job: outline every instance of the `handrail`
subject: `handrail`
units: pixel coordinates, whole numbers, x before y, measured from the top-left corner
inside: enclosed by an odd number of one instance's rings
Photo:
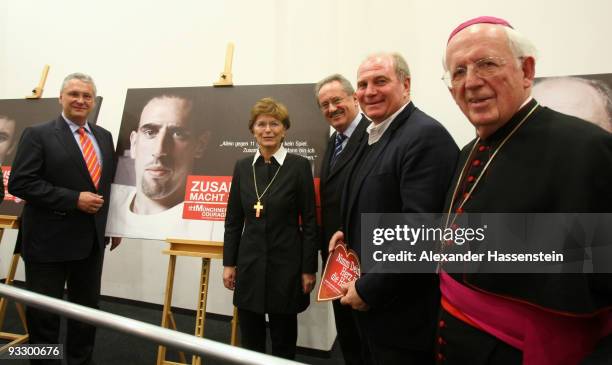
[[[162,344],[172,348],[226,361],[236,364],[287,365],[304,365],[303,363],[287,360],[202,338],[110,313],[68,302],[4,284],[0,284],[0,296],[7,297],[19,302],[94,325],[108,328],[147,339],[157,344]]]

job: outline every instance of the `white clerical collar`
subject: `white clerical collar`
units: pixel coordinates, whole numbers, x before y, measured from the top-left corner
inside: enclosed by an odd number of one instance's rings
[[[62,112],[62,116],[66,122],[73,133],[75,133],[81,126],[77,124],[65,116],[64,112]],[[87,121],[86,121],[83,127],[86,129],[89,134],[92,134],[92,132]]]
[[[355,130],[360,121],[362,117],[362,116],[361,112],[358,112],[356,116],[344,132],[341,133],[346,136],[348,141],[351,136]]]
[[[409,100],[408,102],[381,123],[376,124],[372,121],[366,130],[369,135],[368,138],[368,145],[371,145],[379,141],[382,136],[396,117],[401,113],[410,102]]]
[[[281,144],[280,148],[272,155],[278,163],[278,164],[282,166],[284,161],[287,154],[287,151],[282,144]],[[257,160],[261,155],[260,151],[258,149],[254,156],[252,164],[254,165]]]
[[[531,94],[522,104],[519,108],[519,110],[521,109],[530,102],[533,98],[533,97]]]

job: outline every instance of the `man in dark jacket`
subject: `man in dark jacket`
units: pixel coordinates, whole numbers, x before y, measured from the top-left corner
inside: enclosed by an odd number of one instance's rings
[[[462,150],[457,170],[447,198],[447,210],[452,216],[470,213],[600,213],[609,211],[612,206],[612,136],[602,129],[584,121],[540,106],[531,94],[535,70],[535,49],[531,43],[501,18],[479,17],[463,23],[452,32],[447,45],[445,63],[447,84],[454,100],[475,128],[477,137]],[[443,308],[438,333],[438,361],[449,364],[579,364],[604,336],[612,332],[610,279],[602,276],[581,274],[496,274],[486,273],[449,275],[442,271],[440,275]]]
[[[340,238],[360,255],[362,246],[371,242],[361,242],[361,213],[434,213],[442,210],[445,194],[455,166],[458,149],[451,136],[441,124],[417,108],[410,100],[410,75],[407,63],[400,54],[372,54],[359,66],[356,95],[362,110],[372,122],[367,128],[368,136],[364,141],[352,166],[346,190],[342,200],[343,229],[332,236],[330,250]],[[350,283],[341,303],[352,307],[360,332],[361,339],[369,354],[364,354],[365,362],[371,364],[433,364],[433,344],[439,297],[438,281],[435,274],[399,274],[365,273],[362,277]]]
[[[334,131],[329,139],[323,161],[320,176],[321,215],[322,219],[321,252],[324,266],[328,255],[328,246],[330,238],[342,226],[341,202],[342,192],[346,183],[347,176],[350,171],[350,166],[363,139],[367,136],[365,130],[369,122],[359,111],[359,105],[353,88],[349,81],[341,75],[335,74],[327,77],[318,82],[315,88],[315,94],[319,108]],[[349,307],[342,306],[338,299],[332,302],[339,344],[346,364],[363,364],[360,353],[362,348],[358,332]]]
[[[9,182],[10,193],[26,201],[21,218],[20,235],[21,253],[25,263],[26,286],[29,290],[56,298],[62,298],[67,283],[68,301],[95,308],[98,304],[105,240],[104,234],[107,216],[111,180],[115,171],[113,136],[106,130],[86,120],[95,105],[96,89],[93,80],[87,75],[76,73],[67,76],[63,83],[59,100],[62,107],[62,115],[53,120],[27,129],[23,132],[13,164]],[[91,364],[96,327],[68,319],[65,347],[65,355],[69,364]],[[31,307],[26,312],[30,344],[59,344],[59,316]]]

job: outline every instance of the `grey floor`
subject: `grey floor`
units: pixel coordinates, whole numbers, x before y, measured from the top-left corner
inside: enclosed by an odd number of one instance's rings
[[[145,364],[150,365],[155,363],[157,355],[157,345],[146,340],[103,328],[99,328],[97,332],[96,346],[94,353],[94,360],[98,365],[113,364],[127,364],[132,365]],[[157,306],[134,302],[118,301],[112,298],[104,298],[99,305],[101,310],[149,323],[159,325],[161,318],[161,306]],[[308,364],[319,365],[325,364],[330,365],[343,364],[341,352],[336,344],[330,352],[326,352],[303,349],[298,349],[297,361]],[[205,330],[205,338],[225,343],[230,343],[230,319],[226,317],[207,315]],[[191,311],[175,310],[174,315],[178,330],[187,333],[194,333],[195,312]],[[0,331],[11,332],[23,332],[17,316],[14,303],[9,301],[4,327]],[[15,360],[0,360],[0,364],[15,365],[27,364],[27,361]],[[170,349],[167,356],[168,361],[179,361],[178,353]],[[203,358],[203,363],[207,365],[219,365],[228,363],[216,360]],[[190,358],[187,363],[191,363]]]

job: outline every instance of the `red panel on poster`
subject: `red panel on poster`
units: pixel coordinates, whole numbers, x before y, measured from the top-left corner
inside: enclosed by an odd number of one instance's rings
[[[13,201],[17,203],[23,202],[23,200],[19,198],[14,196],[8,192],[8,182],[10,175],[11,170],[11,166],[2,166],[3,182],[5,191],[4,192],[4,200],[7,201]]]
[[[189,175],[187,181],[183,213],[183,219],[201,220],[224,221],[225,217],[231,184],[232,176],[207,176]]]

